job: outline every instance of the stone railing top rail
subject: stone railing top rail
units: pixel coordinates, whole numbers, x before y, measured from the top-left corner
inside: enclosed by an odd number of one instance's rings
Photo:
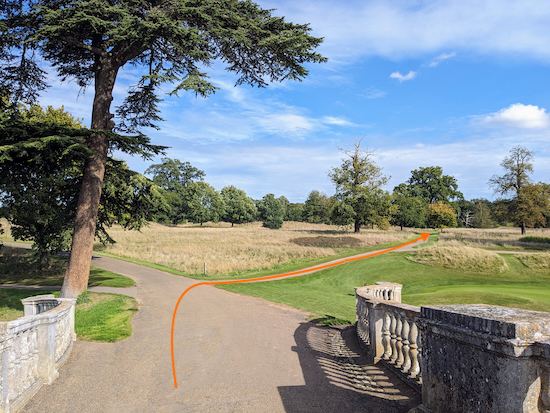
[[[433,323],[466,329],[470,331],[499,337],[507,339],[518,339],[524,341],[538,341],[550,336],[550,313],[487,305],[478,304],[474,305],[457,305],[426,307],[422,307],[422,319],[429,319]]]
[[[12,321],[0,322],[0,343],[9,337],[5,333],[9,333],[15,334],[45,322],[49,322],[58,320],[66,314],[76,302],[76,299],[67,299],[63,298],[59,299],[55,299],[59,304],[48,311],[38,314],[20,317]],[[51,299],[47,296],[46,301]]]
[[[375,285],[366,285],[362,287],[358,287],[354,290],[356,290],[357,294],[365,298],[372,298],[381,299],[386,301],[390,301],[401,302],[401,296],[402,284],[395,283],[389,282],[376,282]]]

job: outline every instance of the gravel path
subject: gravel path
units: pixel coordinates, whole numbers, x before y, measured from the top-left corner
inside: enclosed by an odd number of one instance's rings
[[[185,296],[178,310],[174,340],[178,388],[174,389],[170,352],[170,331],[173,309],[181,293],[197,281],[111,258],[94,256],[92,265],[134,278],[137,284],[137,297],[142,306],[133,321],[133,336],[113,344],[76,341],[68,363],[60,369],[60,377],[50,386],[44,386],[25,408],[23,412],[105,412],[122,413],[137,412],[352,412],[395,413],[406,412],[421,402],[419,396],[390,374],[367,363],[359,350],[352,326],[344,329],[320,327],[307,321],[308,314],[288,307],[206,286],[198,287]]]

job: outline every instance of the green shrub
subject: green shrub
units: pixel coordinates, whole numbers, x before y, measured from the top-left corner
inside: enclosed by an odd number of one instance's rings
[[[527,236],[519,239],[519,241],[523,242],[534,243],[543,243],[550,244],[550,238],[545,237],[531,236]]]

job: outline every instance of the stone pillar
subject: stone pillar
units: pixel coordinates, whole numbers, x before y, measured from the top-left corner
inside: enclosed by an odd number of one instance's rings
[[[24,316],[36,315],[53,308],[58,305],[56,298],[53,294],[45,294],[43,295],[33,296],[20,300],[24,306]]]
[[[538,312],[488,305],[456,305],[456,306],[422,307],[419,325],[422,331],[422,379],[422,411],[431,411],[440,413],[477,412],[491,413],[548,412],[549,397],[548,370],[545,363],[550,359],[544,358],[543,347],[539,342],[550,336],[550,313]]]

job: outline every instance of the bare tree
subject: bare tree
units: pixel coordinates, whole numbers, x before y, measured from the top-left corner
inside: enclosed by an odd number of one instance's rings
[[[516,207],[511,210],[522,211],[525,209],[524,201],[526,200],[525,193],[526,189],[533,184],[528,174],[533,174],[533,161],[534,152],[527,149],[521,146],[516,146],[510,151],[510,155],[503,160],[501,165],[507,173],[501,176],[494,174],[488,183],[493,189],[496,194],[503,196],[512,193],[513,195],[513,205]],[[511,216],[521,228],[521,233],[525,234],[526,224],[524,214],[514,214],[512,211]]]

